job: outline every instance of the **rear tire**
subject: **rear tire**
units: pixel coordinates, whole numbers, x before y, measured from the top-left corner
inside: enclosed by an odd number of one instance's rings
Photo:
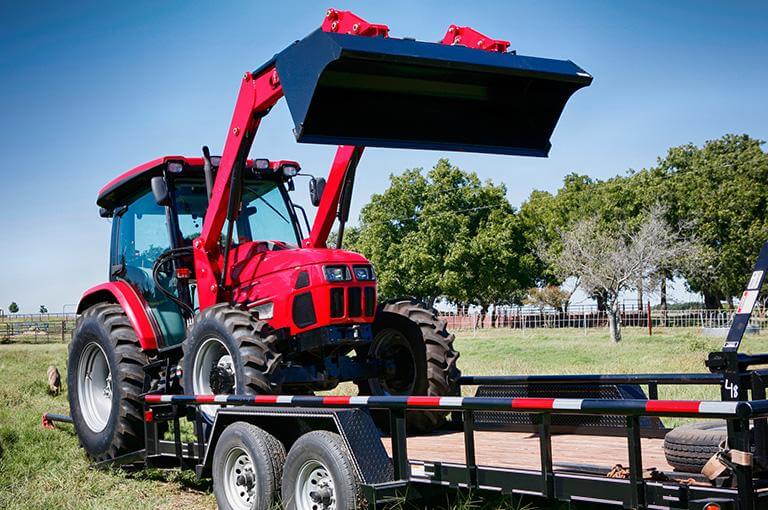
[[[269,433],[255,426],[245,422],[237,422],[226,427],[215,446],[212,468],[213,486],[218,508],[225,510],[267,510],[273,507],[282,473],[282,466],[285,456],[285,450],[281,443]]]
[[[374,338],[366,354],[368,359],[392,364],[395,372],[378,378],[358,382],[359,394],[376,396],[399,395],[455,396],[460,394],[458,383],[460,372],[456,364],[459,354],[453,347],[454,336],[446,331],[446,322],[438,318],[434,312],[417,300],[410,299],[389,302],[379,305],[373,325]],[[408,431],[427,434],[445,424],[448,413],[439,411],[420,411],[407,414]],[[373,417],[379,427],[386,431],[388,427],[387,412],[373,412]]]
[[[107,460],[144,448],[143,403],[140,395],[143,389],[144,375],[143,367],[147,364],[147,357],[141,349],[135,333],[123,309],[117,304],[104,303],[92,306],[85,311],[79,320],[69,347],[67,380],[70,411],[79,441],[89,456],[96,461]]]
[[[720,419],[711,421],[694,423],[677,427],[666,434],[664,441],[664,452],[668,463],[677,471],[695,473],[700,473],[707,461],[720,450],[720,446],[727,438],[726,423]]]
[[[280,388],[274,383],[273,376],[280,364],[281,356],[276,350],[277,337],[267,323],[258,320],[248,312],[223,303],[211,306],[197,315],[187,339],[183,344],[184,354],[183,387],[186,394],[270,394],[279,393]],[[219,406],[212,405],[198,407],[204,417],[211,423]]]
[[[281,486],[283,508],[287,510],[326,510],[332,508],[336,510],[353,510],[358,508],[361,502],[360,481],[351,456],[345,444],[338,434],[327,431],[313,431],[303,435],[296,441],[288,454],[284,468]]]

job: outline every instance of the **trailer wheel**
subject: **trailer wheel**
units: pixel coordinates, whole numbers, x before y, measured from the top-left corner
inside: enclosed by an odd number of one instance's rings
[[[77,435],[82,446],[90,457],[98,461],[107,460],[143,448],[143,403],[140,397],[143,388],[144,374],[143,368],[147,360],[129,320],[121,307],[115,304],[104,303],[95,305],[85,310],[78,322],[69,347],[67,381],[70,410]]]
[[[281,443],[269,433],[255,426],[245,422],[237,422],[226,427],[215,446],[212,466],[213,488],[218,507],[225,510],[266,510],[271,508],[277,494],[285,451]]]
[[[446,331],[446,322],[440,319],[421,302],[414,300],[399,300],[380,305],[373,324],[374,338],[366,354],[368,358],[382,362],[385,367],[385,374],[379,378],[358,382],[359,394],[376,396],[395,395],[413,395],[452,396],[460,394],[458,383],[460,372],[456,365],[459,353],[453,349],[454,336]],[[421,411],[417,413],[409,413],[407,420],[409,431],[425,434],[439,427],[445,422],[448,413],[437,411]],[[388,428],[387,413],[374,412],[373,416],[378,426],[384,430]]]
[[[338,434],[327,431],[312,431],[301,436],[289,451],[284,467],[281,488],[282,502],[286,510],[352,510],[357,508],[361,500],[360,485],[354,462],[347,448]]]
[[[280,363],[281,356],[276,349],[277,337],[266,322],[257,320],[247,311],[235,308],[228,304],[222,303],[207,308],[196,317],[187,339],[183,344],[184,354],[183,386],[186,394],[268,394],[280,392],[274,384],[273,375]],[[200,412],[211,423],[219,406],[200,406]]]
[[[720,446],[727,438],[726,423],[720,419],[711,421],[694,423],[677,427],[666,434],[664,441],[664,452],[668,463],[677,471],[685,472],[700,473],[707,461],[720,450]]]

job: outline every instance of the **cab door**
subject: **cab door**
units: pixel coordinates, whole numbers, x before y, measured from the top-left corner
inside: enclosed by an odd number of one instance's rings
[[[113,223],[113,241],[111,281],[121,279],[129,282],[144,298],[159,328],[162,337],[159,343],[163,347],[177,344],[184,340],[186,333],[186,323],[179,306],[158,289],[158,283],[172,292],[178,297],[178,282],[170,265],[158,273],[158,282],[154,282],[153,269],[155,262],[160,255],[172,247],[166,208],[156,204],[151,192],[141,196],[127,206],[126,210],[119,215]]]

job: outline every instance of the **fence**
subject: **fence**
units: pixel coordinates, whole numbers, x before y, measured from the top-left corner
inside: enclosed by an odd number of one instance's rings
[[[592,307],[573,307],[567,312],[559,312],[553,309],[537,309],[529,307],[504,307],[486,314],[467,308],[438,313],[447,322],[448,330],[455,331],[489,328],[504,328],[520,330],[542,328],[576,328],[585,329],[606,327],[608,323],[607,313]],[[21,314],[0,316],[0,343],[33,343],[68,342],[75,327],[76,314],[51,313],[47,314]],[[650,324],[652,328],[726,328],[730,326],[734,312],[725,310],[654,310],[650,311],[626,307],[621,314],[623,326],[647,328]],[[767,309],[755,308],[749,325],[761,331],[768,326]]]
[[[0,316],[0,343],[35,343],[68,342],[75,327],[76,315],[72,314],[50,313],[52,314],[17,314]]]
[[[608,317],[606,312],[587,307],[562,312],[552,309],[535,309],[528,307],[506,307],[483,315],[474,310],[461,309],[449,312],[438,313],[447,323],[448,329],[453,331],[488,328],[530,329],[539,328],[580,328],[585,329],[607,327]],[[624,308],[621,313],[622,325],[631,327],[658,328],[663,327],[680,328],[729,328],[735,311],[721,310],[654,310],[628,309]],[[756,308],[750,320],[750,326],[760,331],[768,325],[765,310]]]

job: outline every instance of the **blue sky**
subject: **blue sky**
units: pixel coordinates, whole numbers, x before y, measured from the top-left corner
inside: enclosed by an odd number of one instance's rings
[[[313,2],[198,2],[194,1],[70,2],[27,2],[3,0],[0,26],[0,211],[4,228],[0,252],[0,309],[17,300],[23,312],[35,312],[42,302],[53,312],[77,300],[84,289],[106,279],[109,221],[99,218],[94,200],[101,186],[124,170],[162,154],[198,154],[202,144],[221,150],[242,72],[256,68],[288,44],[320,26],[326,6],[352,10],[369,21],[389,24],[392,37],[408,36],[430,41],[441,39],[449,24],[469,25],[489,35],[508,40],[520,54],[571,59],[596,77],[592,86],[577,93],[569,103],[552,140],[553,148],[548,159],[374,149],[367,151],[359,169],[353,217],[371,194],[386,188],[389,174],[410,167],[429,167],[443,155],[484,178],[507,183],[511,202],[519,205],[533,189],[556,190],[564,175],[574,170],[602,178],[653,164],[670,146],[716,138],[730,131],[768,140],[766,88],[768,81],[768,5],[764,2],[621,2],[459,1]],[[295,144],[287,110],[283,102],[262,124],[252,155],[301,161],[307,171],[322,174],[327,170],[334,151],[329,147]]]

